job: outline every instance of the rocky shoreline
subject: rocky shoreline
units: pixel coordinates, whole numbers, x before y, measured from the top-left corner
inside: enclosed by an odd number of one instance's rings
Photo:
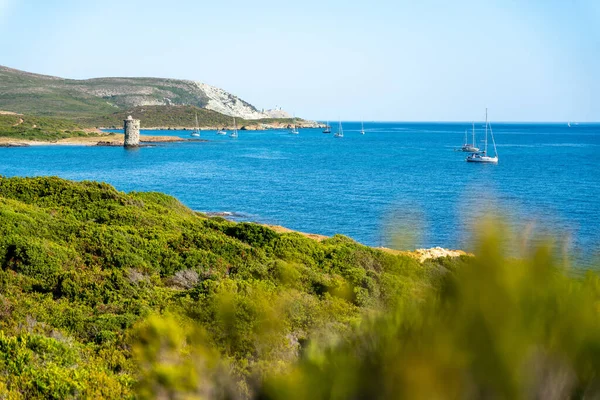
[[[433,260],[446,257],[454,258],[462,256],[472,256],[474,255],[461,250],[455,250],[438,247],[417,249],[410,251],[397,250],[384,247],[373,247],[374,249],[396,255],[402,255],[411,257],[422,263],[428,260]],[[319,234],[309,233],[293,230],[280,225],[260,224],[269,228],[278,233],[297,233],[310,239],[320,242],[330,238],[329,236]],[[236,214],[232,212],[206,212],[201,214],[212,216],[219,216],[228,219],[230,219]]]

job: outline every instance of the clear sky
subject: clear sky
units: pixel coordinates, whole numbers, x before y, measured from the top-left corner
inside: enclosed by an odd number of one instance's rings
[[[107,76],[152,76],[198,80],[223,88],[261,108],[280,106],[298,116],[315,119],[422,121],[468,121],[482,117],[486,105],[493,121],[600,121],[600,0],[364,0],[208,0],[0,0],[0,64],[29,71],[76,79]]]

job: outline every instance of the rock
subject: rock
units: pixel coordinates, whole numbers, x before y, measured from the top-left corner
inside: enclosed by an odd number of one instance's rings
[[[30,147],[30,145],[26,143],[22,143],[16,142],[14,143],[0,143],[0,147]]]

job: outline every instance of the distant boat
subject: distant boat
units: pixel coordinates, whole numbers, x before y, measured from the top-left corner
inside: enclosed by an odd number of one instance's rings
[[[571,124],[569,121],[567,124],[569,128],[571,128]]]
[[[229,136],[233,138],[237,138],[238,136],[238,132],[235,117],[233,119],[234,127],[232,132]]]
[[[338,138],[342,138],[344,137],[342,124],[340,119],[339,123],[338,130],[334,135],[334,137]]]
[[[484,163],[491,163],[498,164],[498,155],[494,138],[493,133],[491,126],[488,121],[487,108],[486,109],[485,134],[485,146],[483,152],[477,152],[469,155],[466,159],[467,162]],[[494,148],[495,156],[491,157],[487,155],[488,139],[488,127],[491,136]]]
[[[195,128],[190,135],[193,137],[200,137],[199,125],[198,122],[197,113],[195,113]]]
[[[479,151],[479,148],[475,147],[475,142],[476,144],[475,137],[475,127],[473,122],[472,129],[472,144],[468,144],[467,134],[467,130],[465,130],[465,144],[462,146],[461,151],[474,153]]]
[[[331,126],[329,125],[329,121],[327,121],[325,128],[323,131],[324,134],[330,134],[331,132]]]
[[[222,130],[217,130],[216,134],[219,135],[227,135],[227,132],[226,131],[221,129]]]
[[[364,127],[364,123],[365,122],[361,121],[361,132],[360,130],[361,135],[364,135],[365,133]]]
[[[299,132],[296,126],[296,120],[295,116],[294,116],[292,128],[290,132],[290,134],[297,134],[295,135],[299,134]]]

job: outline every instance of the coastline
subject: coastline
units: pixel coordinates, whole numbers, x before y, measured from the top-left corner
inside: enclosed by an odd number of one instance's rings
[[[424,248],[412,250],[397,250],[385,247],[375,247],[367,246],[377,250],[379,250],[390,254],[407,256],[417,260],[421,263],[425,262],[427,260],[433,260],[446,257],[454,258],[462,256],[474,256],[473,254],[460,250],[447,249],[442,247]],[[267,227],[278,233],[297,233],[310,239],[320,242],[330,238],[330,237],[324,235],[308,233],[293,230],[282,226],[276,225],[260,224]]]
[[[288,122],[271,122],[267,123],[250,124],[238,126],[238,130],[245,131],[291,129],[292,125]],[[152,126],[150,127],[141,127],[141,130],[173,130],[190,131],[196,128],[192,126]],[[297,128],[306,129],[321,129],[325,127],[324,124],[314,121],[297,121],[296,126]],[[206,126],[201,126],[197,129],[201,131],[230,130],[234,129],[234,125],[208,125]],[[102,131],[109,130],[121,130],[123,127],[110,126],[112,127],[99,127],[96,129]]]
[[[9,137],[0,137],[0,147],[19,147],[42,146],[123,146],[124,138],[124,134],[103,134],[105,135],[82,137],[74,137],[62,139],[54,141],[41,141],[17,139]],[[162,136],[140,135],[140,142],[143,144],[168,143],[192,141],[191,139],[182,138],[171,136]],[[192,140],[195,141],[202,141],[200,140]]]

